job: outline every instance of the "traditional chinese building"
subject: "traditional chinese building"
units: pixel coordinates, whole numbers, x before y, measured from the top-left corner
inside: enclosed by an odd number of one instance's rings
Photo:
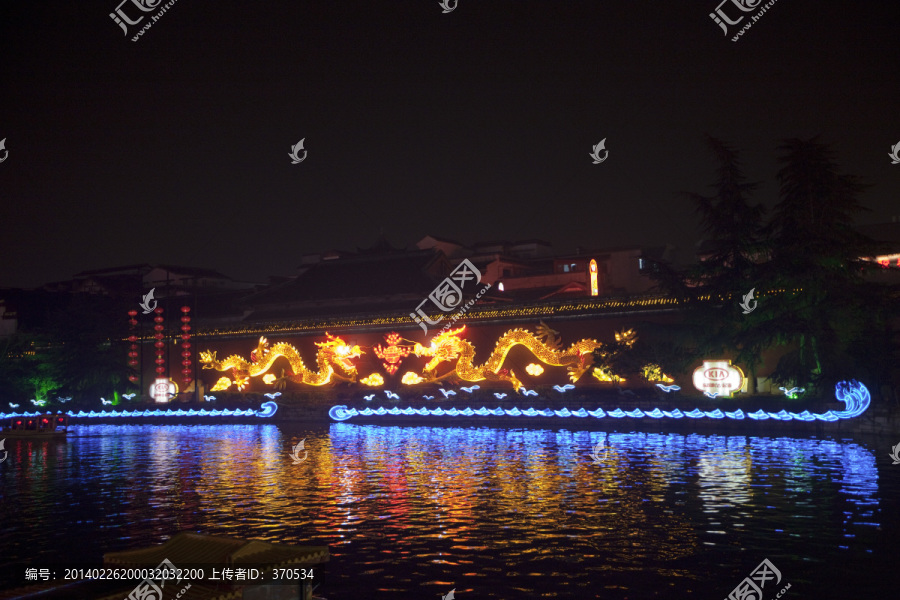
[[[305,256],[296,276],[245,296],[237,302],[234,319],[205,324],[200,318],[193,342],[200,353],[197,362],[205,390],[228,392],[318,389],[336,386],[395,391],[435,388],[447,383],[502,389],[514,394],[518,387],[565,385],[595,386],[626,384],[615,373],[597,371],[591,364],[595,350],[619,350],[628,338],[615,335],[678,319],[674,301],[645,293],[654,285],[647,274],[653,259],[667,258],[671,248],[611,248],[554,257],[547,243],[540,241],[478,243],[468,248],[454,241],[427,236],[412,250],[394,248],[383,239],[372,248]],[[672,381],[649,364],[645,384]]]

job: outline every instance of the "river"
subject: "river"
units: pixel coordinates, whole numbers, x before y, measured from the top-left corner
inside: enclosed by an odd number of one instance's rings
[[[0,545],[9,573],[76,562],[102,565],[102,553],[158,544],[183,530],[292,544],[329,546],[332,558],[319,573],[317,594],[329,599],[437,599],[454,589],[457,600],[559,598],[588,599],[725,598],[766,559],[779,575],[763,582],[763,599],[784,598],[880,598],[895,590],[889,583],[898,545],[900,469],[887,455],[898,440],[870,437],[777,436],[735,435],[474,427],[401,427],[336,423],[316,425],[77,425],[66,442],[6,440],[7,459],[0,467]],[[296,465],[289,455],[292,447],[305,438],[306,459]]]

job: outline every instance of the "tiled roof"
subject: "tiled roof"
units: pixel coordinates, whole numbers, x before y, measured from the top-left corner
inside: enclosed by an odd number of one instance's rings
[[[861,225],[856,228],[858,232],[878,242],[883,242],[895,244],[900,244],[900,222],[893,222],[891,223],[882,223],[870,225]]]
[[[429,234],[422,240],[429,238],[429,237],[438,242],[447,243],[459,246],[465,246],[459,242],[455,240],[431,234]]]
[[[313,264],[296,278],[249,296],[243,301],[244,305],[261,309],[268,305],[303,304],[333,300],[366,299],[370,302],[408,294],[426,296],[440,279],[431,273],[437,270],[437,262],[443,260],[441,252],[429,249],[395,254],[364,255]]]
[[[144,274],[148,273],[154,269],[159,268],[173,273],[230,280],[231,278],[213,269],[189,267],[185,266],[157,264],[136,264],[109,268],[86,270],[78,273],[73,277],[77,278],[95,276],[107,277],[123,275],[132,275],[136,272],[140,272]]]

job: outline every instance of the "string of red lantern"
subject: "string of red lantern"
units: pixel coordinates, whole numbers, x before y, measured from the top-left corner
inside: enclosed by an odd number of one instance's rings
[[[163,332],[165,328],[163,324],[164,320],[162,315],[164,311],[160,306],[154,310],[156,315],[154,319],[155,324],[154,328],[155,332],[154,337],[156,341],[154,345],[156,349],[156,366],[155,370],[157,374],[157,378],[163,377],[166,371],[164,353],[165,344]]]
[[[191,328],[189,324],[191,319],[188,315],[191,309],[187,306],[183,306],[181,310],[183,314],[181,320],[183,324],[181,328],[182,332],[182,367],[183,381],[186,388],[192,380],[191,376],[193,372],[191,368],[192,363],[191,358],[191,354],[190,332]]]
[[[130,318],[129,323],[130,336],[127,338],[130,343],[130,348],[128,354],[129,359],[128,364],[133,369],[138,366],[138,354],[137,337],[134,333],[134,329],[138,323],[136,319],[137,314],[137,310],[129,310],[128,314]],[[137,374],[132,373],[127,377],[131,383],[137,383],[139,378]]]

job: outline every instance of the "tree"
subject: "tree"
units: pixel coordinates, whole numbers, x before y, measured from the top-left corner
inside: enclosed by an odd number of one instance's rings
[[[750,204],[748,197],[759,185],[748,181],[742,170],[738,153],[720,140],[707,135],[706,142],[718,162],[717,179],[711,196],[686,191],[685,196],[692,201],[699,217],[709,252],[701,261],[681,271],[669,264],[661,264],[653,275],[661,288],[684,302],[687,328],[681,327],[675,343],[684,349],[689,348],[704,355],[715,354],[730,349],[737,353],[735,358],[750,366],[752,382],[756,380],[753,373],[768,340],[754,326],[755,317],[748,319],[740,312],[739,299],[757,285],[760,261],[768,254],[763,234],[763,217],[766,209],[760,204]]]
[[[0,338],[0,400],[5,404],[0,406],[0,411],[6,410],[8,402],[19,404],[33,397],[33,390],[28,381],[32,361],[30,353],[32,349],[31,339],[23,334],[16,334],[11,336]]]
[[[784,290],[766,310],[774,316],[768,324],[772,329],[775,341],[793,348],[781,359],[773,376],[777,381],[809,385],[822,393],[830,391],[837,381],[856,377],[861,361],[854,358],[853,351],[872,332],[883,331],[886,317],[884,306],[885,288],[864,281],[865,274],[878,267],[863,258],[876,255],[877,246],[853,228],[854,215],[864,210],[858,196],[865,188],[858,177],[840,173],[829,148],[815,138],[809,140],[790,139],[780,146],[782,167],[777,175],[780,186],[779,201],[766,228],[770,240],[771,258],[765,266],[764,279],[770,288]]]
[[[114,391],[126,385],[128,373],[126,343],[122,340],[121,309],[117,310],[115,303],[103,298],[76,295],[66,308],[54,311],[38,335],[40,349],[37,358],[45,374],[58,382],[59,394],[76,397],[76,403],[85,400],[95,403],[98,398],[111,396]]]

